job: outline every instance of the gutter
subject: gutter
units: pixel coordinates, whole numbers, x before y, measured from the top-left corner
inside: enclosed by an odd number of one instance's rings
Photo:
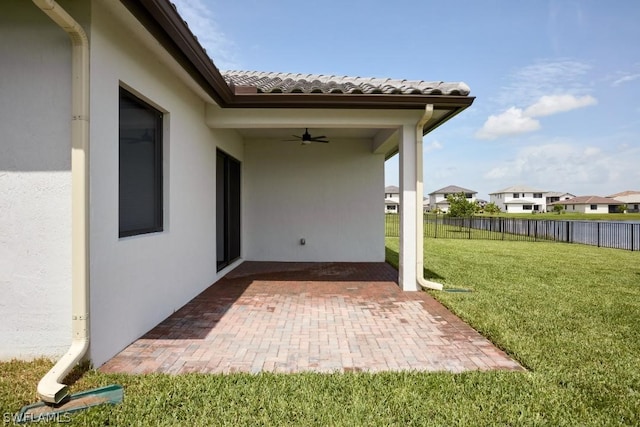
[[[438,290],[443,290],[443,285],[439,283],[424,279],[424,225],[423,202],[423,144],[424,128],[431,119],[433,115],[434,108],[433,104],[427,104],[423,115],[416,125],[416,207],[417,211],[416,220],[416,278],[417,282],[422,288]]]
[[[71,132],[72,232],[72,342],[68,351],[40,381],[37,390],[39,396],[44,402],[58,403],[70,394],[68,388],[61,380],[83,359],[89,347],[89,268],[88,263],[89,255],[88,234],[89,216],[89,194],[88,153],[89,145],[89,44],[87,35],[81,26],[61,7],[53,0],[33,0],[34,4],[46,14],[70,36],[72,47],[72,98],[71,109],[72,113]]]

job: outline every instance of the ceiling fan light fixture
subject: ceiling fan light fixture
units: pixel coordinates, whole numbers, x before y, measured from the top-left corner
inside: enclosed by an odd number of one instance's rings
[[[308,128],[305,128],[305,131],[301,136],[297,135],[292,135],[292,136],[297,139],[288,141],[301,141],[302,145],[307,145],[313,143],[329,143],[329,142],[324,135],[312,137],[308,130]]]

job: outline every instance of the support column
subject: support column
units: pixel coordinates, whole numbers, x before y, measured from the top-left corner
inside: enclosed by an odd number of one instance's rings
[[[417,181],[416,152],[417,146],[415,125],[405,125],[400,129],[399,152],[400,194],[400,232],[399,255],[399,284],[403,291],[415,291],[419,290],[416,273],[417,253],[417,232],[416,228],[417,222]]]

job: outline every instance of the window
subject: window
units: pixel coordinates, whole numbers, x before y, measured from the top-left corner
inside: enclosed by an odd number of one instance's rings
[[[597,205],[593,204],[591,205],[590,206],[590,210],[597,210]]]
[[[533,193],[533,198],[542,198],[542,193]]]
[[[523,205],[523,210],[532,210],[532,205]]]
[[[519,198],[520,194],[519,196],[519,193],[513,193],[513,198]]]
[[[162,145],[162,132],[163,114],[159,111],[120,87],[119,98],[119,236],[123,237],[162,231],[163,227]]]
[[[396,205],[389,205],[388,208],[389,211],[396,211]]]

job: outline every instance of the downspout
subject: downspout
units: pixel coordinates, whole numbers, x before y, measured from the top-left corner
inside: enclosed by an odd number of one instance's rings
[[[39,397],[45,402],[58,403],[69,394],[68,387],[61,383],[64,378],[83,358],[89,347],[89,299],[88,260],[89,256],[88,231],[89,176],[88,171],[89,127],[89,43],[85,31],[68,13],[53,0],[32,0],[36,5],[70,36],[72,47],[72,97],[71,110],[72,114],[71,131],[72,241],[72,342],[68,351],[40,381],[37,389]]]
[[[439,283],[424,279],[424,224],[423,201],[423,138],[424,126],[433,117],[433,104],[427,104],[423,115],[416,125],[416,207],[417,211],[416,220],[416,231],[417,235],[416,242],[416,278],[419,285],[424,288],[439,290],[443,290],[443,285]]]

